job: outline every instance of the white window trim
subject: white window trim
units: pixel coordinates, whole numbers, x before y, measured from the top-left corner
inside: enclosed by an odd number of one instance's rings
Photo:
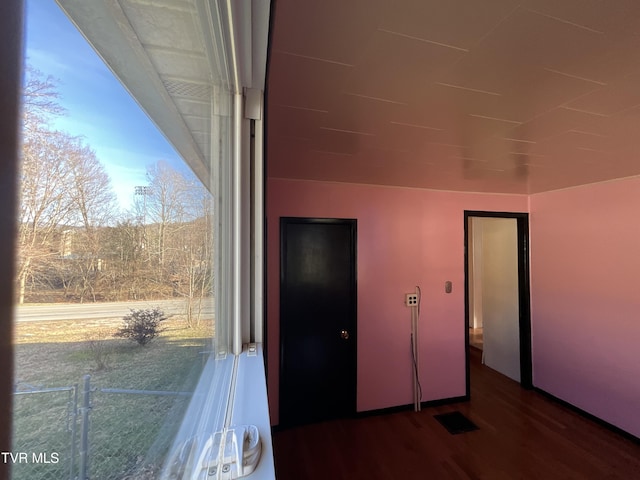
[[[204,447],[203,440],[221,428],[229,429],[239,425],[256,425],[260,436],[262,453],[257,467],[247,478],[258,480],[275,480],[275,472],[262,343],[263,338],[264,240],[264,194],[263,141],[263,92],[254,90],[250,92],[250,108],[245,109],[245,93],[236,84],[236,91],[232,94],[231,143],[230,152],[212,152],[212,158],[220,158],[220,163],[212,167],[218,222],[215,290],[216,304],[216,318],[229,320],[216,331],[216,355],[208,360],[169,456],[169,463],[176,462],[176,454],[193,439],[197,442],[190,446],[191,454],[182,459],[184,471],[182,479],[190,479],[196,473],[194,463]],[[248,356],[245,346],[248,341],[256,341],[256,355]],[[245,111],[251,111],[251,118],[245,118]],[[254,127],[253,139],[250,132],[252,120]],[[255,339],[249,337],[252,325]],[[211,131],[213,138],[220,133]],[[165,476],[169,473],[165,466]]]

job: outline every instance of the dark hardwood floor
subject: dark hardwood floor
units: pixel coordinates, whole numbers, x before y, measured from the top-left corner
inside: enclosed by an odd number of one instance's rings
[[[277,480],[353,479],[408,480],[416,479],[497,480],[533,479],[537,480],[572,479],[640,479],[640,445],[550,400],[536,392],[522,389],[517,383],[480,364],[480,352],[472,347],[471,378],[471,401],[426,409],[416,413],[412,411],[354,419],[338,420],[273,432]],[[432,415],[459,410],[480,428],[475,431],[452,436]]]

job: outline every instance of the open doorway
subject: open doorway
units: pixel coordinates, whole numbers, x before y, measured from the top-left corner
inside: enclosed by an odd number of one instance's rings
[[[519,213],[465,211],[465,330],[467,353],[467,395],[470,394],[469,348],[482,349],[482,360],[485,365],[517,381],[525,388],[532,388],[528,242],[528,213]]]

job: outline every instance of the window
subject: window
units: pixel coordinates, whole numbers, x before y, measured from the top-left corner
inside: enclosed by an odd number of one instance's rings
[[[229,82],[220,77],[217,82],[189,89],[184,80],[163,76],[163,86],[171,95],[183,121],[192,123],[193,143],[173,134],[173,144],[199,152],[199,158],[189,157],[189,168],[179,162],[172,151],[157,153],[160,135],[139,125],[149,121],[117,104],[109,71],[93,59],[87,48],[60,44],[76,34],[53,2],[27,2],[28,26],[25,74],[21,191],[18,244],[16,351],[12,461],[12,478],[90,478],[156,477],[164,463],[174,462],[177,457],[167,458],[173,443],[182,451],[201,432],[214,432],[224,427],[234,362],[231,320],[237,307],[227,280],[242,282],[231,258],[240,256],[232,232],[240,217],[233,177],[239,174],[233,167],[233,103]],[[143,138],[149,150],[136,152],[142,159],[142,176],[126,148],[114,145],[129,134]],[[59,97],[54,75],[71,74],[64,80],[74,85],[83,80],[88,92],[66,91],[67,98]],[[106,133],[101,114],[116,112],[109,122],[118,126]],[[205,114],[198,117],[198,97],[210,102]],[[103,100],[93,112],[88,105],[91,99]],[[129,186],[124,196],[113,187]],[[29,58],[40,64],[38,70],[29,64]]]
[[[161,465],[184,467],[184,452],[193,450],[210,432],[262,414],[260,428],[269,451],[269,427],[265,393],[259,402],[250,387],[265,387],[262,360],[242,363],[242,343],[262,340],[262,216],[261,103],[269,5],[254,5],[252,13],[231,2],[179,2],[153,13],[154,3],[133,1],[117,4],[87,4],[73,0],[57,1],[190,167],[153,161],[144,180],[130,184],[129,218],[116,216],[117,193],[110,189],[102,151],[92,143],[90,134],[80,139],[66,131],[64,121],[52,126],[56,108],[54,82],[31,69],[26,77],[37,100],[44,86],[44,104],[35,102],[31,140],[23,142],[31,158],[53,160],[45,170],[40,162],[23,162],[21,186],[28,175],[37,175],[31,189],[22,188],[21,199],[40,198],[54,179],[59,202],[35,220],[33,208],[18,223],[22,245],[16,281],[16,301],[68,298],[81,302],[82,308],[101,300],[118,300],[122,297],[181,297],[187,307],[177,313],[163,303],[159,313],[151,306],[127,314],[129,330],[123,328],[122,313],[111,313],[121,337],[102,334],[109,321],[84,319],[83,327],[72,333],[64,322],[23,322],[19,312],[16,333],[17,384],[13,447],[3,463],[13,465],[13,478],[74,478],[88,474],[101,479],[133,474],[141,478],[157,476]],[[208,320],[195,312],[215,314],[215,326],[205,335],[178,336],[178,320],[195,330]],[[92,376],[69,381],[73,368],[50,369],[53,364],[83,364]],[[155,321],[163,332],[139,335],[133,326],[138,319]],[[46,407],[59,408],[56,422],[29,418]],[[43,367],[47,382],[31,381],[29,366],[20,359],[28,359],[36,369]],[[169,13],[172,28],[161,30],[152,25],[159,13]],[[254,37],[252,52],[236,40],[250,32]],[[99,125],[96,118],[84,121],[88,133]],[[71,67],[75,73],[92,74],[84,64]],[[183,50],[202,46],[198,62],[191,61],[199,54]],[[47,39],[55,45],[61,32],[56,30]],[[132,444],[145,444],[142,453],[133,453]],[[32,2],[40,8],[51,8],[52,2]],[[122,133],[136,126],[122,122]],[[119,187],[132,178],[123,177],[114,185]],[[40,229],[44,219],[50,220],[48,230]],[[273,463],[261,474],[273,475]],[[194,80],[192,67],[204,75]],[[28,237],[27,225],[38,226]],[[56,423],[59,432],[45,431]],[[58,306],[47,307],[54,316]],[[76,50],[66,49],[70,58]]]

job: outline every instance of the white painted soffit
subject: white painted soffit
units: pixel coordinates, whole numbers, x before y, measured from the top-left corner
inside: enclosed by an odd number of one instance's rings
[[[215,111],[211,100],[218,90],[230,90],[230,62],[227,20],[225,1],[189,0],[55,0],[133,97],[206,186],[211,186],[211,118],[213,114],[224,113]],[[261,1],[252,6],[251,0],[232,2],[235,17],[236,41],[240,40],[242,47],[236,56],[242,67],[242,86],[263,90],[268,26],[269,2]],[[254,27],[258,34],[251,36]]]

